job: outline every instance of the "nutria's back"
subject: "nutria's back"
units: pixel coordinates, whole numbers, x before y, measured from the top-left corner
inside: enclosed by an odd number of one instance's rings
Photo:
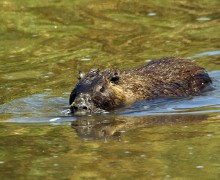
[[[203,88],[207,86],[207,84],[211,83],[211,79],[205,70],[194,63],[187,60],[174,58],[163,58],[161,59],[154,60],[149,63],[141,67],[123,72],[120,77],[120,81],[119,85],[121,85],[126,91],[130,91],[135,94],[134,96],[138,99],[153,99],[159,97],[172,97],[185,96],[196,95],[200,93]]]
[[[168,97],[183,97],[197,95],[212,82],[209,76],[205,70],[194,63],[190,61],[173,57],[168,58],[164,58],[153,60],[144,66],[128,70],[92,70],[85,76],[81,75],[81,78],[70,95],[70,100],[71,110],[74,112],[78,111],[89,112],[95,112],[101,110],[109,110],[121,106],[130,104],[137,101]]]

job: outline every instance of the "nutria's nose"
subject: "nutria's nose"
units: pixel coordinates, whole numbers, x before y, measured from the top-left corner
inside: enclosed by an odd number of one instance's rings
[[[76,105],[71,105],[71,106],[74,110],[75,111],[87,111],[89,109],[86,105],[82,105],[78,104]]]
[[[73,113],[80,112],[91,112],[92,108],[91,98],[89,94],[82,94],[82,93],[78,95],[75,99],[73,103],[72,103],[70,108]]]

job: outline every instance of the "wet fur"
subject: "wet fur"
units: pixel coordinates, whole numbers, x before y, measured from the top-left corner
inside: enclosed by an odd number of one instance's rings
[[[94,109],[91,109],[92,112],[96,108],[107,110],[113,109],[113,108],[130,104],[138,101],[155,99],[156,98],[183,97],[199,95],[205,87],[206,87],[212,82],[208,74],[205,69],[198,66],[194,63],[190,61],[173,57],[163,58],[154,60],[143,66],[128,70],[105,70],[101,71],[97,70],[91,70],[88,74],[81,78],[71,94],[69,102],[71,105],[79,95],[85,93],[90,95]]]

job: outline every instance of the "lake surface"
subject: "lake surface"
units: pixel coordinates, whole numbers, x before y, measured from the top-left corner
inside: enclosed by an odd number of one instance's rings
[[[108,1],[100,0],[91,1],[87,0],[52,0],[48,1],[38,0],[5,0],[0,2],[1,15],[0,20],[0,143],[0,179],[170,179],[220,179],[220,33],[220,0],[173,1],[117,0]],[[77,80],[79,70],[87,71],[92,68],[114,68],[123,69],[136,67],[145,64],[150,60],[165,56],[176,56],[188,59],[207,69],[213,80],[213,90],[205,92],[200,96],[177,99],[160,99],[152,101],[136,103],[129,107],[122,108],[109,113],[93,116],[67,116],[68,96]]]

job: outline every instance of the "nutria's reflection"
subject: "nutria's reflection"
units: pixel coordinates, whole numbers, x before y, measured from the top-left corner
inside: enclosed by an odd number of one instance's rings
[[[83,120],[79,120],[72,122],[72,127],[77,130],[76,131],[79,137],[84,139],[91,140],[102,139],[106,140],[110,138],[114,138],[115,139],[120,140],[121,129],[123,129],[126,124],[126,121],[120,120],[113,120],[109,121],[105,120],[101,121],[97,121],[93,119],[89,119],[85,120],[85,119]]]
[[[201,114],[194,115],[181,114],[177,115],[148,116],[140,117],[118,117],[120,116],[114,117],[110,116],[94,118],[93,117],[83,118],[77,120],[73,122],[72,121],[72,126],[76,131],[79,137],[88,140],[95,140],[102,139],[106,141],[112,139],[120,141],[121,137],[121,134],[126,131],[137,128],[144,127],[158,126],[165,125],[165,126],[181,124],[190,124],[199,122],[204,120],[208,118],[208,116],[206,115],[199,115]]]

